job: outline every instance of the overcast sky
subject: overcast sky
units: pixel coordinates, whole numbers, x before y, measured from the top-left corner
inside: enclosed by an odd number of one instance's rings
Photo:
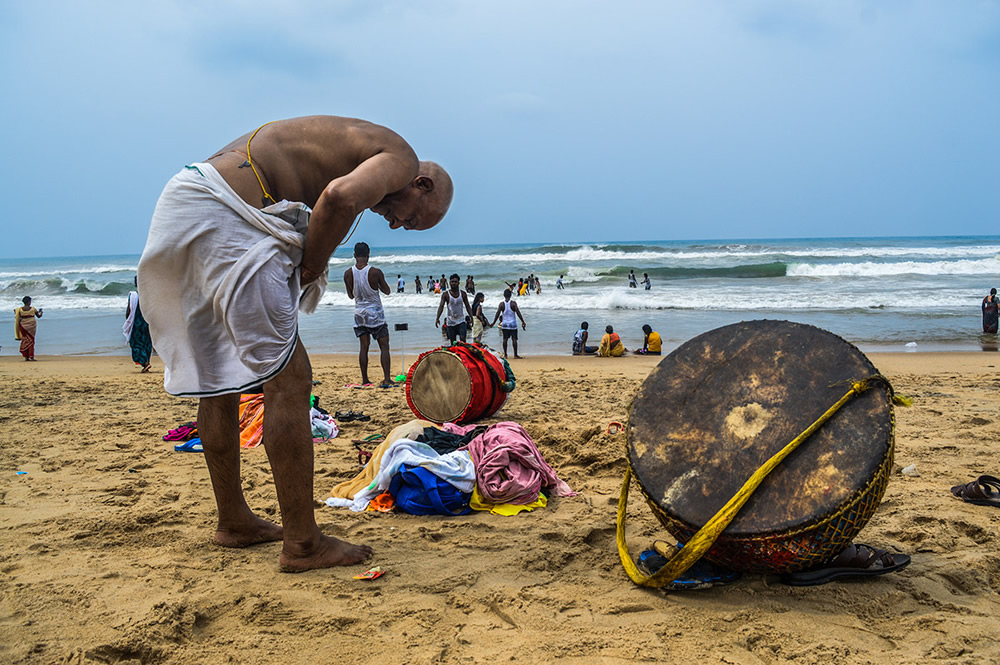
[[[2,159],[4,257],[140,253],[154,204],[165,181],[185,164],[206,158],[225,143],[269,120],[311,114],[351,115],[389,126],[409,141],[421,158],[439,160],[454,176],[457,195],[446,221],[430,232],[390,232],[383,219],[368,212],[356,236],[383,245],[799,237],[1000,234],[1000,0],[874,1],[591,1],[351,0],[87,2],[34,0],[0,5]]]

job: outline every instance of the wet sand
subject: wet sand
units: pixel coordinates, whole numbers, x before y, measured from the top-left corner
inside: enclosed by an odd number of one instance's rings
[[[316,446],[315,494],[318,520],[327,533],[375,547],[369,564],[294,575],[279,573],[277,542],[234,551],[213,546],[214,504],[202,455],[177,453],[160,437],[170,428],[195,418],[196,402],[165,395],[158,357],[152,374],[139,374],[126,357],[40,357],[36,364],[0,358],[0,657],[6,663],[530,663],[724,662],[729,663],[981,663],[1000,656],[997,634],[1000,599],[999,509],[957,501],[948,488],[984,473],[998,475],[1000,356],[988,353],[869,354],[899,392],[914,397],[914,407],[897,410],[896,467],[883,503],[858,540],[913,555],[909,569],[879,578],[807,588],[787,587],[768,577],[748,576],[731,586],[669,594],[635,587],[625,576],[615,546],[614,519],[624,464],[624,437],[605,433],[609,421],[624,421],[632,395],[659,358],[530,357],[513,363],[519,385],[496,419],[523,423],[546,458],[580,496],[551,499],[547,508],[510,518],[480,513],[454,518],[349,512],[321,505],[332,487],[360,469],[350,439],[388,430],[412,418],[401,388],[360,390],[341,387],[358,379],[355,355],[313,357],[315,392],[324,408],[363,410],[373,417],[368,423],[345,423],[340,438]],[[278,507],[264,449],[243,450],[243,483],[251,508],[278,520]],[[667,535],[634,489],[629,506],[629,540],[635,550]],[[389,572],[372,583],[351,578],[373,564]],[[912,463],[920,476],[903,476],[897,470]]]

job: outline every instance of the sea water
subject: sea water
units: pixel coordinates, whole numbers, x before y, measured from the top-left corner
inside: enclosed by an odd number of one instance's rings
[[[383,270],[392,293],[382,297],[391,333],[391,347],[401,368],[407,357],[441,344],[442,337],[434,322],[440,297],[427,292],[427,279],[459,273],[462,288],[469,274],[486,297],[484,311],[492,321],[506,284],[532,274],[541,279],[542,293],[515,298],[528,324],[520,333],[520,354],[569,354],[572,335],[585,319],[595,342],[610,324],[630,349],[641,345],[643,323],[660,332],[666,351],[704,331],[738,321],[764,318],[797,321],[825,328],[867,350],[951,350],[996,349],[996,338],[982,336],[980,303],[991,287],[1000,286],[1000,236],[958,237],[863,238],[482,245],[423,247],[372,247],[371,264]],[[39,324],[37,354],[127,355],[128,351],[121,326],[139,255],[0,260],[0,291],[11,313],[25,294],[46,312]],[[300,334],[310,353],[356,353],[358,344],[353,332],[353,303],[346,295],[342,275],[353,263],[350,248],[340,248],[330,262],[330,286],[314,314],[300,316]],[[651,290],[628,287],[628,271],[651,278]],[[17,354],[11,319],[10,342],[0,347],[0,355]],[[496,328],[487,332],[483,341],[499,349],[500,333]],[[397,274],[405,278],[405,293],[396,293]],[[420,275],[425,292],[415,294],[414,277]],[[396,332],[393,325],[404,323],[409,330]],[[555,288],[560,275],[565,289]]]

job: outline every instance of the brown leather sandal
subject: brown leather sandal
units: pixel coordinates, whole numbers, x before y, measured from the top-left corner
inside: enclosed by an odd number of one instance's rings
[[[989,475],[981,475],[976,480],[965,484],[952,487],[951,491],[954,496],[966,502],[977,505],[988,505],[1000,507],[1000,479]]]

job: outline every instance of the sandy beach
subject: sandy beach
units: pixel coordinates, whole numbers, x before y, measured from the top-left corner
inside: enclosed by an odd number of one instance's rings
[[[758,575],[710,590],[666,593],[638,588],[627,579],[617,556],[614,521],[624,463],[625,436],[606,433],[609,421],[625,421],[630,400],[658,358],[529,357],[512,363],[519,385],[495,420],[517,420],[532,436],[547,460],[580,496],[551,499],[547,508],[509,518],[481,513],[453,518],[351,512],[322,505],[331,488],[360,470],[350,439],[388,430],[412,418],[401,388],[360,390],[342,387],[358,378],[355,355],[313,357],[315,392],[324,408],[364,410],[372,421],[344,424],[339,438],[316,445],[315,494],[318,520],[327,533],[373,546],[376,556],[366,565],[292,575],[278,572],[278,542],[234,551],[213,546],[214,503],[202,455],[176,453],[161,437],[169,429],[196,417],[196,401],[171,397],[162,390],[162,363],[154,357],[152,374],[138,374],[127,357],[42,357],[35,363],[0,357],[0,566],[0,661],[7,663],[589,663],[679,662],[770,663],[983,663],[1000,656],[1000,555],[996,548],[1000,510],[957,501],[948,489],[982,474],[998,475],[1000,354],[956,353],[869,354],[875,364],[915,405],[897,410],[896,468],[877,514],[857,540],[913,555],[907,570],[877,578],[798,589]],[[244,487],[252,509],[278,520],[278,506],[264,449],[242,452]],[[666,534],[634,489],[629,506],[629,540],[634,552]],[[375,582],[351,579],[373,564],[389,571]],[[903,476],[898,470],[913,463],[920,476]]]

